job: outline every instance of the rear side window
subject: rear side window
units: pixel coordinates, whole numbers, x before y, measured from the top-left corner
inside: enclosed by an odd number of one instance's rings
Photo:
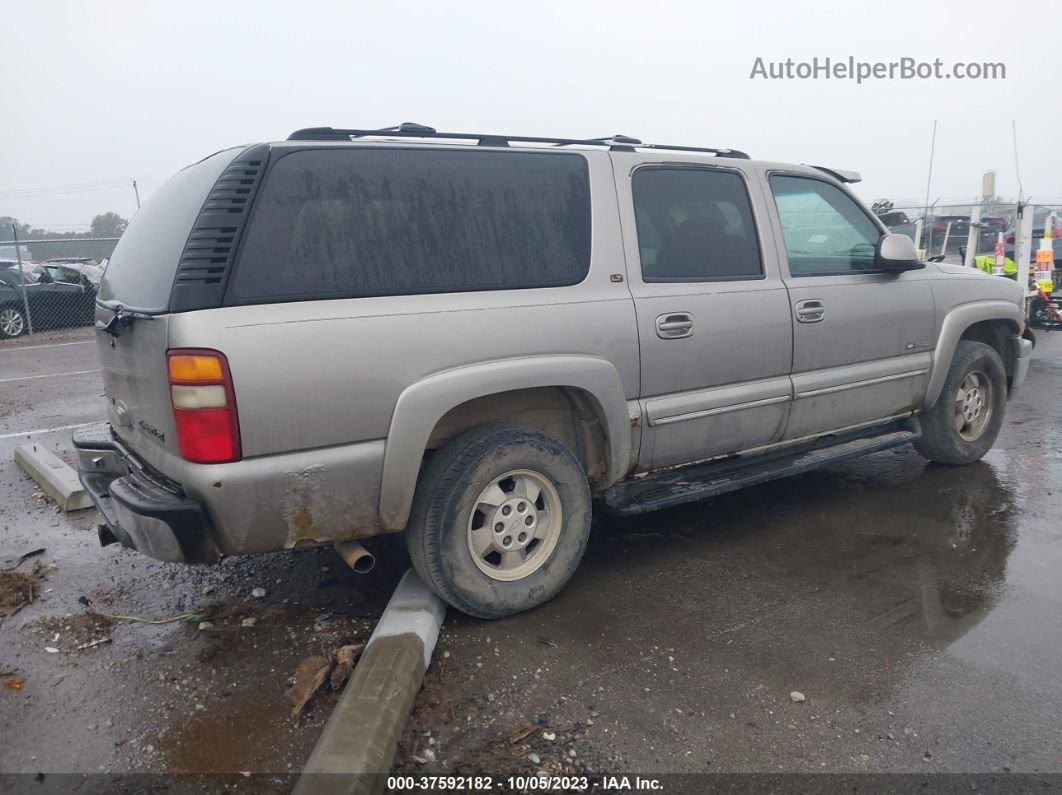
[[[301,150],[282,157],[270,171],[256,204],[232,285],[231,299],[235,303],[561,286],[580,282],[588,273],[590,256],[590,205],[587,163],[580,155],[380,149]]]
[[[702,169],[648,167],[634,172],[632,186],[643,278],[647,282],[692,282],[760,278],[763,274],[760,251],[749,198],[743,178],[735,172]]]
[[[242,151],[242,147],[217,153],[179,172],[153,193],[133,218],[118,243],[106,268],[99,292],[100,301],[120,303],[127,309],[158,313],[168,308],[176,271],[189,235],[207,196],[224,169]]]

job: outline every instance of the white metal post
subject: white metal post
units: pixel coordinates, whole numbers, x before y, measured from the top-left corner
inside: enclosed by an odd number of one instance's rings
[[[1018,283],[1029,293],[1029,279],[1030,263],[1032,256],[1032,235],[1034,208],[1030,205],[1019,205],[1015,236],[1014,256],[1018,269]]]
[[[982,205],[979,203],[972,208],[966,248],[966,253],[963,264],[966,267],[972,267],[974,263],[974,258],[977,253],[980,229],[977,224],[980,224],[982,213]]]

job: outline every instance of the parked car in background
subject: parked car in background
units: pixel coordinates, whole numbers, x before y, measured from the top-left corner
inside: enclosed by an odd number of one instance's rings
[[[50,265],[61,265],[70,267],[85,275],[94,285],[98,285],[101,280],[104,269],[104,264],[92,258],[50,258],[43,264]]]
[[[915,223],[908,217],[906,213],[900,210],[891,210],[884,212],[878,213],[878,218],[892,233],[903,234],[914,240],[915,236]]]
[[[1003,217],[991,216],[986,216],[981,219],[978,225],[979,230],[978,239],[978,249],[984,251],[993,250],[1000,233],[1005,233],[1010,225],[1009,219]]]
[[[92,324],[95,310],[96,288],[86,276],[63,266],[49,266],[39,263],[24,263],[21,272],[18,267],[0,267],[0,340],[21,336],[29,330],[31,323],[34,330]],[[25,316],[27,304],[29,309],[29,317]]]
[[[947,235],[947,252],[953,252],[958,250],[959,245],[965,245],[968,238],[971,217],[963,215],[935,215],[929,217],[923,229],[924,248],[931,253],[939,251]]]
[[[85,272],[84,267],[77,264],[57,264],[50,260],[43,263],[33,263],[31,271],[40,283],[69,284],[95,289],[99,281],[98,276],[95,280]]]
[[[1062,209],[1049,207],[1034,207],[1032,232],[1031,236],[1034,242],[1033,251],[1037,249],[1039,244],[1035,242],[1043,238],[1045,230],[1050,222],[1052,231],[1050,237],[1054,239],[1062,239]],[[1016,237],[1015,219],[1011,223],[1006,231],[1005,242],[1012,245],[1015,241]]]

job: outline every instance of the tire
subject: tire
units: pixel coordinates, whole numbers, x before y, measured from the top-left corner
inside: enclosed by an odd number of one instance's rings
[[[536,607],[554,597],[571,578],[585,550],[590,530],[591,498],[586,473],[569,448],[537,430],[511,425],[486,425],[469,431],[449,442],[432,457],[421,477],[405,536],[415,571],[445,602],[472,616],[494,620]]]
[[[980,460],[994,444],[1003,422],[1007,396],[1007,381],[1002,359],[992,347],[982,343],[964,340],[959,342],[940,395],[935,405],[921,417],[922,437],[913,444],[917,451],[932,462],[951,465],[965,465]]]
[[[27,326],[25,316],[22,309],[14,306],[7,306],[0,309],[0,339],[11,339],[20,336],[26,332]]]

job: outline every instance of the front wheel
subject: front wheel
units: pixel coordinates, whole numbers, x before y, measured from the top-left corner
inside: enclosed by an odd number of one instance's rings
[[[500,618],[535,607],[554,597],[572,576],[585,550],[590,528],[591,500],[587,476],[577,459],[562,443],[538,431],[513,425],[491,425],[473,429],[447,443],[430,461],[420,481],[406,534],[411,560],[420,577],[447,603],[468,614],[483,618]]]
[[[993,445],[1002,426],[1007,396],[1006,374],[1002,359],[993,348],[983,343],[963,340],[959,342],[937,403],[922,418],[922,437],[914,443],[917,451],[931,461],[953,465],[965,465],[981,459]]]
[[[22,311],[15,307],[10,306],[0,309],[0,339],[6,339],[18,337],[24,333],[26,329],[26,322]]]

